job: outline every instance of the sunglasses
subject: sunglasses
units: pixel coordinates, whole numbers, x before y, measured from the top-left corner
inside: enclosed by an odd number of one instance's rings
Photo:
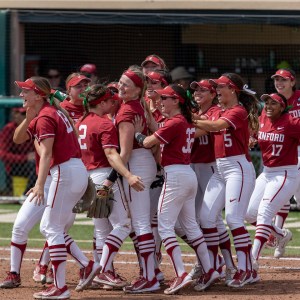
[[[57,75],[48,75],[48,78],[51,79],[56,79],[60,77],[60,74],[55,74]]]

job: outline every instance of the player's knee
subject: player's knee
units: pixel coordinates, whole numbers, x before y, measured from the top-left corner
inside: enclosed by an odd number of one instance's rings
[[[257,211],[253,211],[249,210],[249,212],[248,210],[245,216],[245,221],[249,223],[250,224],[255,223],[257,218]]]
[[[28,232],[27,232],[25,227],[20,225],[15,225],[13,226],[12,235],[12,240],[19,241],[26,241],[28,238]]]
[[[227,215],[226,217],[226,221],[228,226],[231,230],[236,228],[243,227],[244,225],[244,220],[241,218],[236,218],[236,216],[234,217],[231,215]]]

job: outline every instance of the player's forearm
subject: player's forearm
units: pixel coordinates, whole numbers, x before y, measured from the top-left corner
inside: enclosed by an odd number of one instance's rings
[[[127,179],[127,178],[131,176],[131,174],[125,166],[123,161],[120,156],[117,152],[112,152],[107,155],[107,158],[109,162],[113,169],[114,169],[122,176]]]
[[[24,119],[22,123],[17,127],[14,133],[13,138],[14,143],[18,144],[22,144],[23,143],[29,139],[29,133],[28,135],[27,130],[29,125],[29,121],[28,123],[27,119]]]

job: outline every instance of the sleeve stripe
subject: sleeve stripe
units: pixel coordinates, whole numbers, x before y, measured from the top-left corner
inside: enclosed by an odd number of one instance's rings
[[[161,141],[166,144],[168,144],[168,141],[167,141],[162,137],[158,134],[157,133],[156,131],[154,134],[160,141]]]
[[[109,144],[105,144],[107,145],[102,145],[102,148],[119,148],[119,146],[117,145]]]
[[[235,124],[230,121],[230,120],[225,117],[220,117],[220,119],[222,119],[226,121],[235,129],[236,129],[236,128]]]
[[[47,134],[46,134],[39,136],[39,139],[50,137],[54,137],[56,135],[52,133],[50,134],[51,133]]]
[[[30,138],[30,140],[33,140],[33,137],[30,131],[27,129],[27,133],[29,134]]]

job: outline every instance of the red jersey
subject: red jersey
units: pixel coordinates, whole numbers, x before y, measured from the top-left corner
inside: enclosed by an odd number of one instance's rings
[[[249,152],[248,148],[250,133],[249,135],[248,120],[248,114],[245,108],[240,105],[236,105],[229,109],[219,111],[219,116],[213,115],[214,120],[219,119],[225,120],[230,126],[223,130],[216,132],[211,132],[214,140],[215,158],[221,158],[239,155],[244,155],[249,156]]]
[[[62,163],[67,161],[72,158],[81,158],[81,154],[80,149],[76,135],[71,124],[66,116],[62,112],[58,110],[53,106],[46,102],[39,113],[37,117],[30,122],[29,126],[27,131],[31,137],[36,139],[39,143],[44,139],[50,138],[54,138],[54,142],[52,150],[52,157],[50,165],[50,169],[54,166]]]
[[[291,110],[290,108],[289,113],[293,118],[298,119],[300,118],[300,90],[296,90],[291,97],[287,100],[288,106],[291,106]],[[300,138],[299,140],[299,146],[300,144]]]
[[[83,116],[84,112],[84,106],[82,105],[75,105],[71,103],[70,102],[68,99],[65,99],[64,101],[60,103],[60,106],[67,111],[69,115],[74,122],[75,124],[79,119],[79,118]]]
[[[81,150],[82,156],[82,160],[87,170],[92,170],[97,168],[101,168],[110,167],[109,163],[104,152],[104,148],[118,148],[118,140],[117,131],[112,121],[108,119],[107,115],[101,117],[94,113],[90,112],[83,120],[79,120],[75,125],[78,129],[79,134],[79,138],[78,138]]]
[[[141,104],[139,99],[135,100],[132,100],[127,102],[123,102],[116,116],[115,121],[115,125],[118,127],[121,122],[126,122],[133,123],[135,116],[139,116],[143,118],[143,123],[146,124],[146,121],[144,109]],[[138,144],[136,140],[134,138],[133,145],[133,149],[137,149],[142,147],[138,145]],[[147,130],[148,132],[147,126],[144,126],[144,129],[142,133],[143,135],[147,135]]]
[[[0,159],[4,162],[5,166],[6,172],[10,172],[11,168],[11,164],[19,163],[23,163],[27,162],[29,152],[34,152],[34,146],[32,141],[28,141],[22,144],[15,144],[13,141],[13,137],[15,130],[18,126],[15,122],[10,122],[5,125],[2,129],[0,133]]]
[[[191,151],[194,140],[195,128],[192,124],[188,123],[183,115],[179,114],[165,121],[163,127],[159,128],[154,134],[160,141],[163,145],[161,153],[162,160],[161,161],[161,165],[164,167],[169,165],[180,164],[186,165],[190,164],[190,159]]]
[[[153,119],[154,118],[157,123],[161,123],[165,121],[166,117],[162,114],[160,110],[156,108],[153,112],[152,110]]]
[[[210,163],[215,161],[214,145],[210,134],[207,134],[195,139],[192,149],[191,156],[191,163]],[[212,115],[220,110],[220,107],[216,105],[212,105],[206,112],[200,115],[206,116],[207,119],[211,119]]]
[[[273,123],[271,121],[266,115],[264,110],[259,118],[260,124],[260,129],[258,133],[258,141],[262,154],[263,164],[268,167],[274,167],[290,165],[297,165],[298,159],[297,147],[300,134],[300,118],[294,119],[287,113],[283,114],[280,118]]]

